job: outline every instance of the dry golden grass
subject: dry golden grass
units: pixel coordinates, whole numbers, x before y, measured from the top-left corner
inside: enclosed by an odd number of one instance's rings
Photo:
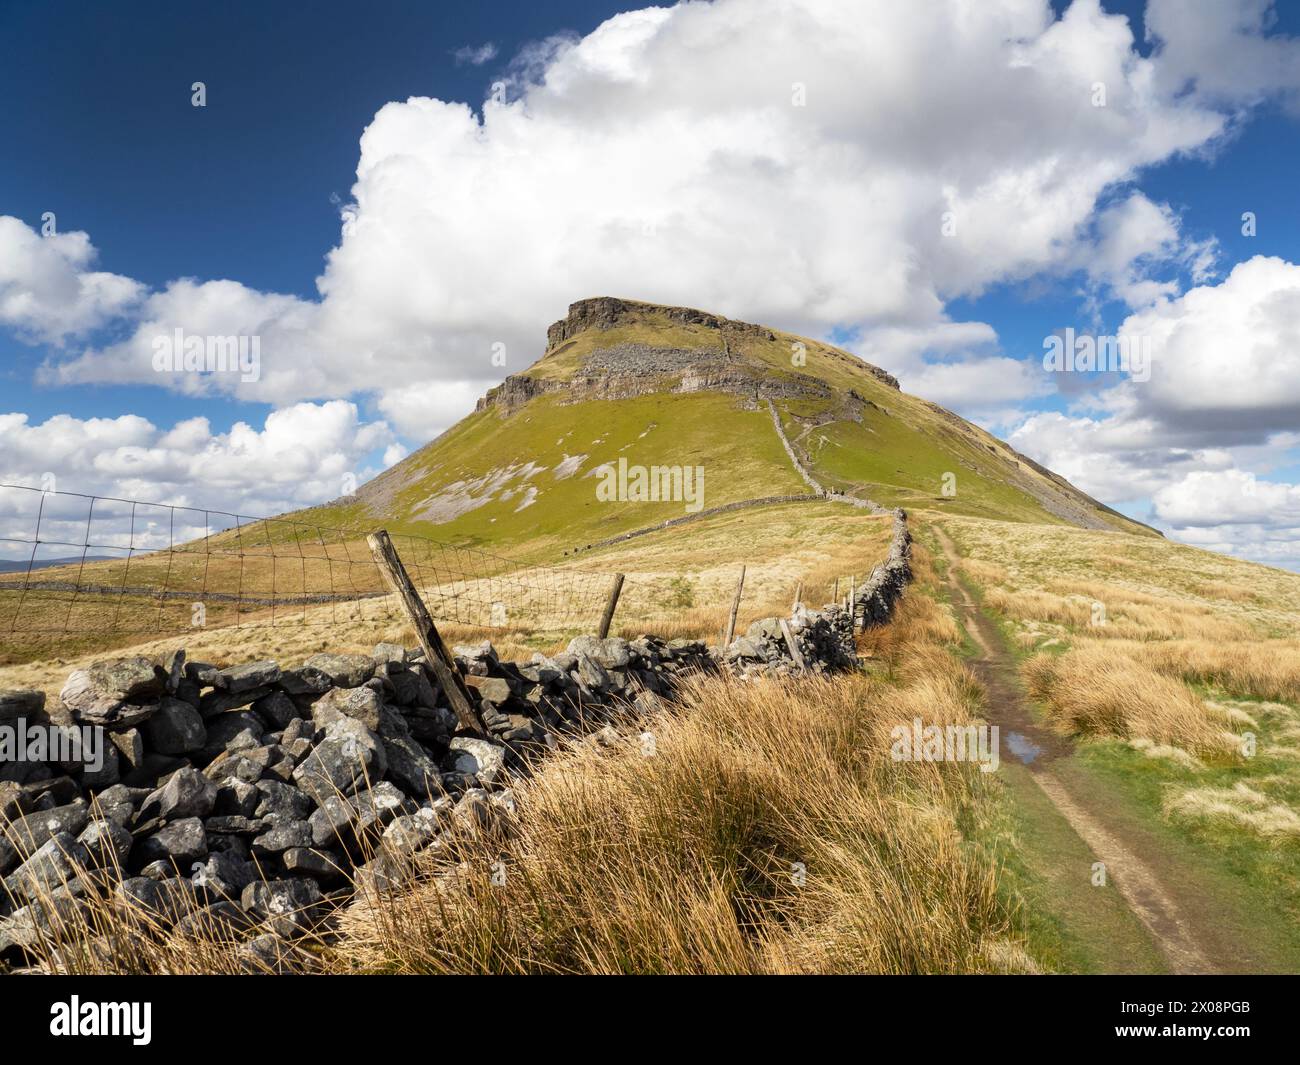
[[[1295,703],[1300,701],[1300,640],[1221,640],[1197,639],[1144,644],[1127,651],[1162,674],[1213,686],[1233,695]]]
[[[1206,787],[1189,789],[1170,794],[1164,805],[1166,813],[1175,819],[1204,822],[1221,822],[1236,828],[1243,828],[1266,839],[1281,841],[1300,839],[1300,816],[1289,806],[1272,798],[1243,781],[1229,787]]]
[[[1108,631],[1091,635],[1125,639],[1227,638],[1238,639],[1300,636],[1300,575],[1159,539],[1043,525],[975,520],[944,516],[944,526],[960,548],[962,569],[982,591],[997,590],[1005,596],[1030,595],[1030,600],[1004,599],[1010,619],[1027,618],[1053,622],[1045,613],[1054,609],[1067,615],[1060,623],[1079,625],[1073,610],[1058,602],[1071,594],[1105,605]]]
[[[591,553],[574,564],[584,571],[627,574],[612,632],[631,637],[644,633],[717,642],[723,633],[741,563],[748,567],[737,631],[743,633],[753,620],[787,612],[800,581],[805,585],[804,601],[817,606],[832,599],[837,575],[844,595],[850,577],[864,578],[887,551],[891,521],[843,506],[805,506],[733,513]],[[239,626],[216,624],[223,615],[214,611],[206,628],[190,628],[188,603],[183,624],[172,634],[155,637],[113,635],[116,604],[103,606],[103,633],[65,638],[43,637],[37,647],[18,647],[13,634],[0,634],[0,672],[0,687],[37,688],[56,698],[70,670],[111,654],[158,655],[183,645],[191,659],[221,665],[271,658],[291,666],[320,651],[368,653],[377,641],[412,644],[413,636],[399,618],[392,597],[378,597],[358,603],[310,606],[296,616],[246,618]],[[527,660],[535,651],[549,653],[562,649],[573,636],[595,630],[604,600],[595,603],[588,617],[548,613],[543,604],[509,604],[510,626],[502,628],[450,624],[443,619],[433,595],[425,596],[446,641],[453,644],[491,640],[503,658]],[[32,609],[46,609],[61,620],[68,595],[34,599]],[[694,605],[679,605],[673,580],[684,581]],[[472,581],[449,589],[481,600],[485,597]],[[157,605],[142,607],[155,618]]]
[[[1181,747],[1200,754],[1231,758],[1241,743],[1228,728],[1228,717],[1191,691],[1182,682],[1163,676],[1132,658],[1117,654],[1109,643],[1093,643],[1059,655],[1039,654],[1026,661],[1022,671],[1031,694],[1046,707],[1050,718],[1063,732],[1136,738]]]
[[[534,776],[514,782],[517,812],[505,832],[463,832],[421,858],[417,880],[397,892],[362,891],[341,918],[338,940],[307,944],[313,966],[329,972],[458,973],[606,973],[1035,972],[1010,905],[997,891],[997,869],[985,851],[966,845],[957,824],[993,784],[970,763],[894,762],[889,729],[916,716],[938,723],[970,721],[979,703],[979,688],[943,645],[956,631],[946,609],[920,593],[907,595],[895,625],[862,638],[877,657],[896,656],[901,664],[893,683],[871,676],[750,682],[698,677],[686,684],[682,700],[612,743],[576,742],[542,763]],[[72,972],[236,972],[246,964],[234,940],[211,925],[184,939],[99,902],[45,950],[45,967]],[[643,728],[656,738],[651,757],[636,733]]]
[[[963,843],[956,820],[985,784],[970,764],[898,763],[889,759],[890,728],[919,714],[929,721],[969,721],[978,695],[968,675],[944,650],[936,648],[894,687],[869,679],[745,683],[712,679],[691,684],[680,707],[645,726],[655,736],[655,755],[647,758],[635,737],[606,749],[584,745],[550,760],[517,790],[518,817],[513,835],[462,840],[455,874],[390,898],[373,898],[349,911],[329,964],[344,971],[424,973],[728,973],[1032,971],[1033,967],[996,892],[996,871]],[[902,620],[915,633],[934,625],[930,600],[910,595]]]

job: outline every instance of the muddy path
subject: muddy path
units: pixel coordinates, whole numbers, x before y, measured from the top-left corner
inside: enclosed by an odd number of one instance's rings
[[[1039,723],[1018,682],[1016,661],[995,624],[985,616],[957,575],[958,552],[948,534],[937,524],[929,524],[948,563],[946,579],[953,607],[980,654],[971,664],[986,690],[986,718],[1000,729],[1002,756],[1023,764],[1030,778],[1096,859],[1105,864],[1106,874],[1157,946],[1174,973],[1202,974],[1244,970],[1241,943],[1232,941],[1212,898],[1207,899],[1192,870],[1178,868],[1176,861],[1109,803],[1102,788],[1092,787],[1071,762],[1073,743]]]

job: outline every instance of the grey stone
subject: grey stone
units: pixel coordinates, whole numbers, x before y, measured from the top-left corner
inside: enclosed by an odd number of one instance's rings
[[[0,956],[10,955],[17,951],[39,952],[41,948],[50,944],[58,932],[83,918],[87,911],[85,901],[70,892],[58,890],[33,900],[17,909],[6,919],[0,922]]]
[[[254,854],[263,857],[284,852],[296,848],[310,848],[313,844],[313,833],[311,825],[305,820],[283,820],[275,823],[252,841]]]
[[[237,900],[245,887],[259,877],[254,863],[241,859],[235,852],[215,851],[208,855],[207,859],[193,867],[191,880],[195,887],[204,897],[212,900],[221,899]]]
[[[240,834],[249,835],[259,833],[266,827],[265,819],[233,814],[231,815],[215,815],[204,819],[205,831],[211,834],[231,835]]]
[[[35,811],[0,828],[0,874],[6,873],[56,835],[63,834],[74,836],[85,828],[90,818],[89,805],[81,798],[71,803],[45,810]]]
[[[252,817],[263,798],[262,794],[253,783],[232,778],[218,786],[212,813],[217,816],[233,816]]]
[[[386,663],[379,665],[376,676],[385,682],[385,691],[391,692],[392,701],[404,706],[416,705],[424,696],[424,689],[429,684],[424,677],[422,667],[401,665],[396,663]]]
[[[162,656],[159,660],[159,666],[162,672],[164,680],[164,691],[170,695],[175,695],[187,678],[186,673],[186,652],[182,647]]]
[[[253,922],[234,901],[218,900],[209,905],[197,908],[182,917],[175,925],[175,935],[194,939],[205,944],[213,942],[228,942],[241,938],[242,934],[253,926]]]
[[[108,728],[129,727],[146,719],[156,710],[156,699],[164,693],[164,677],[152,661],[141,656],[95,662],[88,668],[73,670],[60,694],[60,702],[70,713],[74,724],[99,725]]]
[[[453,655],[465,662],[466,671],[469,675],[482,676],[488,676],[492,668],[498,661],[495,651],[490,642],[485,641],[475,646],[458,645],[452,648]]]
[[[440,827],[438,814],[431,808],[426,807],[413,814],[402,815],[393,820],[384,831],[382,838],[384,845],[398,853],[407,854],[415,853],[428,847],[437,837]],[[441,800],[449,804],[451,800]]]
[[[234,692],[216,689],[203,695],[199,703],[200,714],[206,720],[216,718],[247,706],[258,701],[271,693],[272,689],[268,687],[260,687]]]
[[[145,762],[145,751],[143,737],[139,730],[133,727],[120,729],[110,733],[109,737],[117,752],[119,757],[129,771],[139,769]]]
[[[505,678],[497,677],[478,677],[472,675],[466,678],[466,682],[469,687],[477,689],[482,699],[494,704],[499,705],[509,700],[513,693],[510,683]]]
[[[113,893],[113,905],[119,912],[143,917],[165,930],[200,906],[196,890],[190,879],[174,876],[157,880],[140,876],[125,879],[116,886]]]
[[[263,922],[275,933],[285,938],[296,938],[309,931],[314,922],[313,911],[323,898],[314,880],[305,877],[268,881],[256,881],[245,887],[241,895],[241,906],[245,913],[257,921]]]
[[[289,696],[282,691],[276,690],[258,700],[252,705],[252,709],[272,730],[283,730],[302,715],[297,706]]]
[[[91,816],[101,816],[121,826],[128,826],[134,815],[135,802],[131,789],[121,783],[102,790],[96,795],[92,805]]]
[[[395,644],[381,642],[375,646],[372,652],[372,657],[377,665],[392,663],[405,664],[408,659],[408,652],[404,647]]]
[[[342,718],[349,718],[359,721],[369,729],[378,731],[380,708],[383,702],[374,691],[365,687],[335,688],[323,695],[312,707],[312,718],[317,728],[323,728]]]
[[[350,849],[363,840],[374,836],[396,817],[414,811],[414,804],[391,782],[383,781],[351,798],[335,796],[326,799],[309,819],[313,836],[313,844],[318,848],[326,848],[339,844]]]
[[[160,891],[158,881],[144,876],[124,878],[116,886],[113,893],[115,901],[121,908],[138,908],[146,910],[155,910],[159,908]]]
[[[0,689],[0,723],[10,722],[22,718],[37,719],[43,712],[45,704],[45,695],[43,691],[20,689]]]
[[[329,880],[345,875],[346,863],[341,854],[335,851],[316,849],[312,847],[296,847],[284,851],[281,857],[285,870],[292,874],[311,877],[317,880]]]
[[[81,787],[89,791],[99,791],[119,783],[121,776],[121,761],[116,747],[110,743],[104,743],[101,748],[98,769],[86,764],[80,775]]]
[[[145,862],[159,861],[173,863],[178,869],[186,870],[207,855],[207,837],[202,821],[197,817],[190,817],[172,822],[157,832],[138,841],[138,858]]]
[[[300,696],[310,696],[324,693],[333,686],[329,675],[316,668],[304,667],[299,669],[283,670],[279,683],[280,688],[291,695]]]
[[[200,755],[211,761],[224,751],[235,753],[259,747],[264,731],[261,720],[254,713],[231,711],[206,720],[207,738]]]
[[[310,741],[314,741],[316,730],[314,723],[307,718],[300,717],[287,724],[281,734],[281,744],[287,747],[300,739],[306,739]]]
[[[184,818],[200,818],[212,813],[217,794],[217,786],[201,773],[191,768],[183,768],[174,773],[162,787],[148,796],[140,807],[140,817],[144,820],[158,818],[169,821]]]
[[[328,677],[333,687],[354,688],[361,686],[374,675],[375,663],[372,657],[364,655],[321,653],[313,656],[306,661],[304,668],[316,670]]]
[[[100,869],[121,871],[125,867],[133,842],[132,836],[125,828],[111,820],[101,819],[90,822],[77,838],[87,853],[90,864]]]
[[[296,788],[282,782],[273,780],[261,780],[255,786],[259,794],[259,802],[253,813],[258,817],[272,817],[291,820],[302,820],[307,818],[315,805],[311,798]]]
[[[143,732],[148,745],[157,752],[169,755],[181,755],[202,749],[207,740],[207,732],[200,712],[188,703],[172,697],[164,697],[160,702],[158,712],[143,725]]]
[[[90,859],[84,847],[72,836],[65,832],[56,832],[3,881],[5,888],[14,898],[26,899],[43,895],[66,887],[76,893],[80,890],[79,874],[90,866]]]
[[[441,765],[442,771],[475,775],[482,783],[493,783],[505,772],[505,747],[478,738],[469,736],[456,736],[451,741],[450,748]]]
[[[222,670],[217,674],[215,687],[230,693],[239,693],[261,688],[278,682],[281,676],[280,668],[276,662],[267,660],[232,667]]]
[[[294,783],[318,803],[335,794],[346,794],[383,778],[387,768],[386,757],[381,738],[357,720],[342,718],[331,723],[325,730],[325,736],[293,772]]]
[[[584,655],[590,657],[606,669],[624,669],[630,664],[630,653],[627,641],[613,637],[603,639],[593,636],[579,636],[570,641],[567,649],[568,653],[576,656],[580,660]]]
[[[268,932],[240,945],[237,955],[242,972],[257,975],[280,975],[298,972],[311,967],[310,957],[297,950],[285,939],[273,933]]]
[[[577,675],[580,682],[592,691],[603,692],[612,687],[612,682],[607,670],[590,656],[584,654],[578,656]]]

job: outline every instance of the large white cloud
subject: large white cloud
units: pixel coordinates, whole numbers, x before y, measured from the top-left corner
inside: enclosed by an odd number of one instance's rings
[[[14,217],[0,216],[0,325],[14,329],[20,336],[35,341],[59,344],[69,335],[84,333],[129,310],[144,292],[143,286],[128,278],[91,269],[97,254],[85,232],[53,233],[43,237]]]
[[[260,428],[239,421],[227,432],[213,432],[207,418],[189,418],[166,429],[138,416],[82,419],[60,414],[34,425],[24,413],[0,414],[0,434],[5,444],[0,456],[0,483],[29,486],[266,516],[339,497],[380,470],[368,465],[370,454],[393,447],[393,433],[385,422],[362,422],[354,403],[336,400],[320,404],[302,403],[271,412]],[[0,491],[0,518],[17,506],[21,513],[26,494]],[[386,453],[385,464],[402,456],[400,449]],[[13,524],[14,513],[9,513],[6,526]],[[62,509],[79,506],[64,501]]]
[[[1218,0],[1189,7],[1185,0],[1149,0],[1145,16],[1147,35],[1158,43],[1156,71],[1166,92],[1180,92],[1190,88],[1202,98],[1236,104],[1253,103],[1280,92],[1292,107],[1300,102],[1300,65],[1296,60],[1297,39],[1264,35],[1275,21],[1273,0]]]
[[[1217,472],[1201,471],[1190,473],[1177,482],[1161,488],[1154,496],[1155,512],[1160,518],[1178,527],[1198,526],[1202,527],[1246,524],[1300,527],[1300,486],[1259,480],[1250,472],[1232,469]]]
[[[1257,440],[1272,432],[1300,426],[1300,266],[1278,258],[1258,256],[1237,265],[1221,284],[1195,287],[1179,298],[1163,299],[1149,309],[1130,316],[1121,327],[1121,335],[1150,342],[1152,361],[1150,380],[1124,386],[1135,409],[1164,423],[1171,433],[1236,441]]]
[[[1178,298],[1165,297],[1124,321],[1120,336],[1150,345],[1151,366],[1149,380],[1126,379],[1067,412],[1041,412],[1024,419],[1009,437],[1011,443],[1096,496],[1114,502],[1152,499],[1152,515],[1178,538],[1265,561],[1292,561],[1299,554],[1279,547],[1300,525],[1295,487],[1266,477],[1292,461],[1300,438],[1300,266],[1275,257],[1259,256],[1238,264],[1220,283],[1196,286]]]
[[[694,305],[819,335],[835,327],[858,329],[864,354],[901,372],[921,368],[920,353],[903,351],[891,364],[891,340],[943,333],[946,300],[1037,273],[1080,269],[1136,304],[1169,293],[1168,284],[1145,277],[1150,261],[1185,261],[1192,252],[1169,209],[1131,195],[1098,221],[1097,206],[1147,166],[1212,144],[1227,128],[1241,101],[1220,78],[1209,101],[1138,54],[1127,20],[1078,0],[1057,20],[1045,0],[994,0],[916,5],[855,0],[721,0],[622,13],[582,38],[556,38],[532,49],[514,66],[509,95],[493,95],[477,112],[465,104],[418,97],[384,106],[365,131],[345,230],[319,278],[319,303],[254,292],[232,282],[178,282],[145,301],[132,339],[51,365],[49,381],[133,380],[193,391],[214,390],[275,403],[457,380],[476,392],[539,355],[543,328],[574,298],[605,293]],[[153,339],[179,326],[194,332],[261,336],[264,374],[254,383],[227,376],[159,380],[150,363]],[[1162,26],[1164,50],[1182,64],[1195,44],[1176,22]],[[403,429],[422,439],[441,426],[406,419]],[[1254,74],[1240,92],[1256,98],[1264,89]],[[491,361],[497,343],[509,353],[504,370]]]

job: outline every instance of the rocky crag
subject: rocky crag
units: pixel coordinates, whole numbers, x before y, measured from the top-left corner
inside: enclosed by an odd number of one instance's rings
[[[835,402],[843,417],[857,418],[853,401],[863,401],[855,392],[842,397],[817,376],[795,372],[773,375],[765,364],[738,354],[732,345],[743,339],[775,340],[777,335],[766,327],[727,319],[691,308],[654,306],[653,311],[666,323],[697,325],[716,334],[713,343],[689,349],[627,342],[594,348],[570,378],[561,380],[523,374],[510,376],[478,401],[476,410],[495,409],[508,414],[537,396],[555,392],[565,404],[595,399],[623,399],[654,392],[718,392],[739,395],[753,408],[760,400],[813,398]],[[561,355],[574,337],[588,330],[607,331],[646,310],[648,305],[610,297],[597,297],[570,304],[568,315],[548,328],[545,358]],[[899,389],[898,379],[878,368],[862,362],[860,366],[893,389]]]

